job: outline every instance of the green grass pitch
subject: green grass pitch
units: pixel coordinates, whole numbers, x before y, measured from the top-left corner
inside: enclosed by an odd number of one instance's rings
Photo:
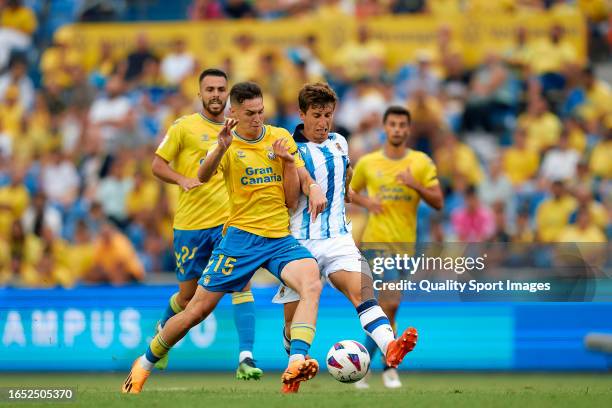
[[[372,408],[401,407],[517,407],[612,407],[612,374],[510,374],[488,373],[422,373],[410,372],[402,374],[403,388],[398,390],[387,390],[383,387],[378,373],[374,373],[369,390],[361,391],[355,390],[352,385],[339,384],[324,371],[317,377],[304,385],[298,395],[280,395],[280,373],[266,373],[260,382],[243,382],[236,380],[228,373],[153,373],[140,395],[122,395],[119,391],[125,373],[119,374],[76,373],[70,374],[0,374],[0,387],[73,387],[77,388],[75,401],[63,403],[18,403],[11,406],[116,407],[120,406],[153,408],[208,407],[282,407],[286,408],[303,407],[345,407],[350,408],[365,407]],[[0,406],[8,406],[5,399]]]

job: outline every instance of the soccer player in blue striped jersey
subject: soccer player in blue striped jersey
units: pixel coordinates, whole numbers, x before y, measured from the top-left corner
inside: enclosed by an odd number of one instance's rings
[[[378,304],[373,292],[372,277],[368,264],[355,245],[351,233],[351,226],[346,217],[345,203],[349,194],[349,186],[352,173],[348,156],[348,143],[342,135],[330,131],[337,102],[337,95],[326,83],[305,84],[299,93],[298,102],[302,124],[297,127],[293,135],[308,172],[312,178],[321,188],[327,199],[327,208],[319,215],[309,215],[309,198],[303,195],[299,198],[297,209],[291,212],[290,226],[292,235],[316,257],[321,274],[353,304],[363,329],[376,343],[384,355],[387,365],[397,367],[408,352],[414,348],[417,338],[417,330],[411,327],[405,330],[399,338],[395,339],[393,330],[386,315]],[[285,319],[284,340],[288,353],[291,339],[289,330],[300,296],[289,287],[281,285],[273,301],[284,304]]]

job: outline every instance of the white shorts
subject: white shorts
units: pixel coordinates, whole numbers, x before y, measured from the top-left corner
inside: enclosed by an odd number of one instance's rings
[[[308,249],[317,261],[323,281],[332,273],[342,270],[350,272],[361,273],[371,276],[369,264],[359,251],[354,242],[351,234],[347,234],[339,237],[324,239],[298,240],[302,245]],[[281,304],[293,302],[299,300],[299,294],[292,289],[282,284],[271,302]]]

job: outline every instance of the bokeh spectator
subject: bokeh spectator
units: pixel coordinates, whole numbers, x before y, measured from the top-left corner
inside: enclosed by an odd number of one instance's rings
[[[537,174],[539,168],[540,160],[539,154],[535,151],[527,147],[527,133],[524,128],[518,127],[514,134],[514,144],[505,149],[503,156],[503,168],[504,172],[516,189],[523,189],[524,185],[534,179]]]
[[[456,209],[451,215],[452,226],[457,237],[460,241],[467,242],[483,242],[492,238],[496,227],[494,215],[489,207],[485,206],[479,200],[476,188],[473,186],[469,186],[466,191],[465,196],[465,206],[461,208]]]
[[[13,145],[15,145],[17,141],[23,133],[26,112],[24,106],[21,104],[19,96],[19,89],[15,84],[11,84],[6,90],[2,101],[0,101],[0,119],[2,122],[1,128],[11,139]]]
[[[186,77],[192,73],[195,65],[195,59],[191,52],[187,51],[185,39],[181,38],[177,38],[173,42],[172,50],[164,57],[161,63],[161,71],[166,81],[170,84],[175,86],[181,83]]]
[[[522,114],[518,117],[518,126],[524,128],[527,134],[527,147],[539,154],[545,150],[557,144],[562,129],[562,125],[557,115],[550,111],[547,101],[542,96],[534,96],[529,102],[526,112]]]
[[[228,18],[235,19],[248,18],[252,18],[256,17],[256,10],[249,1],[243,0],[226,0],[224,6],[224,13]]]
[[[252,80],[256,77],[257,72],[256,72],[260,57],[261,51],[255,44],[254,39],[250,34],[242,33],[235,37],[234,42],[237,49],[237,53],[232,53],[229,57],[233,68],[232,75],[233,81],[238,82]]]
[[[602,243],[607,242],[606,237],[599,227],[593,222],[591,214],[588,208],[580,207],[577,212],[575,223],[565,226],[560,233],[558,240],[559,242],[574,243]]]
[[[224,18],[223,8],[219,0],[195,0],[188,10],[188,15],[191,20],[211,20]]]
[[[146,61],[156,57],[151,48],[149,38],[146,33],[139,33],[136,38],[136,45],[134,50],[128,55],[126,60],[125,77],[125,81],[132,81],[138,78],[142,72]]]
[[[434,153],[434,160],[437,164],[438,168],[438,174],[444,184],[456,187],[456,182],[459,177],[467,181],[468,184],[478,186],[483,179],[483,175],[481,166],[475,152],[470,146],[459,140],[455,134],[447,131],[443,133],[439,146]]]
[[[579,152],[569,146],[569,135],[567,129],[564,129],[559,138],[557,145],[546,152],[543,159],[540,172],[540,176],[549,182],[559,180],[567,182],[575,177],[576,167],[580,160],[580,156]]]
[[[94,243],[94,258],[92,268],[84,278],[85,282],[96,283],[110,283],[115,285],[119,285],[131,282],[140,281],[144,278],[144,270],[135,250],[129,240],[111,224],[106,223],[101,226],[98,237]]]
[[[129,99],[125,94],[125,82],[118,76],[113,76],[108,81],[106,85],[106,95],[97,98],[93,103],[89,112],[89,124],[88,135],[92,143],[104,146],[104,149],[114,151],[119,147],[132,144],[130,132],[132,130],[134,117],[132,105]]]
[[[46,196],[43,192],[39,192],[33,196],[30,207],[26,211],[23,217],[23,227],[28,234],[32,234],[36,236],[42,236],[44,229],[52,232],[55,237],[61,236],[63,225],[62,213],[54,206],[49,202]]]
[[[6,0],[5,4],[0,13],[0,25],[6,28],[12,29],[26,36],[31,37],[36,29],[38,24],[36,16],[32,9],[24,5],[22,0]]]
[[[20,221],[29,205],[30,201],[30,194],[24,185],[25,173],[24,169],[14,165],[9,174],[10,179],[10,183],[0,188],[0,240],[4,239],[8,239],[11,227],[15,221]]]
[[[463,118],[463,129],[469,131],[481,129],[491,133],[501,129],[503,125],[498,118],[502,118],[504,114],[511,113],[516,103],[516,96],[511,75],[500,57],[494,53],[490,53],[486,58],[484,64],[479,67],[473,76],[470,86],[471,87]]]
[[[108,176],[101,180],[97,188],[95,199],[101,203],[104,214],[118,226],[125,229],[128,217],[126,202],[129,193],[133,187],[133,180],[125,174],[125,164],[119,158],[112,162]]]
[[[555,242],[558,238],[562,230],[568,225],[570,216],[577,207],[576,200],[567,191],[563,182],[558,180],[551,183],[551,197],[542,202],[537,209],[536,218],[536,231],[538,240],[546,243]]]
[[[374,78],[380,78],[384,70],[386,59],[386,48],[383,42],[373,38],[368,27],[364,25],[360,25],[357,30],[356,40],[347,42],[338,52],[338,56],[336,60],[345,77],[351,80],[356,80],[363,77]]]
[[[8,72],[7,72],[0,76],[0,103],[4,98],[6,93],[11,87],[15,86],[19,92],[19,104],[27,110],[31,109],[34,103],[35,91],[33,82],[27,75],[27,69],[28,69],[26,60],[20,57],[16,57],[10,62]]]

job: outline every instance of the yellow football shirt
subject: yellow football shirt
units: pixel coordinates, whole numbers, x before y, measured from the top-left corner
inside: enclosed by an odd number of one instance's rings
[[[465,177],[470,184],[479,185],[482,181],[484,176],[479,162],[475,152],[470,146],[464,143],[458,142],[453,146],[443,146],[437,149],[434,154],[439,165],[438,171],[440,176],[443,178],[453,179],[458,175]]]
[[[0,239],[9,237],[12,223],[22,217],[29,204],[30,200],[28,191],[23,185],[13,186],[9,186],[11,185],[0,188]]]
[[[232,143],[223,156],[216,175],[223,174],[230,199],[230,213],[225,226],[224,231],[230,226],[261,236],[271,238],[279,238],[289,235],[289,213],[285,201],[285,195],[283,185],[283,161],[274,155],[272,145],[274,141],[284,138],[288,141],[289,152],[295,156],[296,167],[304,167],[304,163],[297,150],[297,146],[292,137],[285,129],[267,125],[262,128],[262,134],[255,140],[248,140],[241,138],[234,130]]]
[[[557,145],[562,128],[562,123],[556,115],[550,112],[547,112],[539,117],[533,117],[523,113],[518,119],[518,126],[526,129],[527,135],[527,139],[526,143],[528,148],[538,153],[547,148]]]
[[[505,173],[513,185],[518,185],[527,181],[536,175],[539,167],[539,156],[535,151],[528,149],[522,149],[515,147],[510,147],[505,152],[503,158],[503,168]]]
[[[29,35],[33,33],[36,30],[38,22],[35,14],[29,7],[18,7],[15,9],[10,9],[7,7],[0,13],[0,25],[20,31]]]
[[[370,197],[380,199],[383,210],[381,214],[370,214],[362,239],[363,243],[384,242],[406,242],[410,243],[416,241],[417,209],[420,197],[416,191],[401,184],[396,179],[398,174],[409,168],[417,181],[427,188],[438,185],[437,171],[433,162],[424,152],[410,150],[403,159],[394,160],[385,156],[383,151],[379,150],[364,156],[359,160],[355,168],[351,184],[352,190],[359,192],[365,189]]]
[[[602,140],[596,144],[591,153],[589,164],[590,170],[595,176],[605,178],[612,178],[612,160],[609,159],[612,157],[612,140]]]
[[[559,239],[559,235],[568,224],[570,215],[577,208],[577,201],[572,197],[568,195],[557,200],[553,198],[543,201],[538,208],[536,212],[536,228],[541,242],[555,242]]]
[[[596,225],[590,225],[584,230],[575,225],[569,225],[562,230],[559,238],[559,242],[588,243],[603,243],[607,242],[605,235]]]
[[[567,64],[578,64],[580,61],[575,49],[570,43],[566,42],[554,44],[546,40],[538,43],[534,46],[534,53],[538,56],[530,60],[531,67],[535,73],[540,74],[550,72],[560,72]]]
[[[199,112],[180,118],[171,126],[156,152],[158,156],[169,162],[175,171],[187,177],[196,178],[198,169],[210,148],[216,141],[218,133],[222,127],[223,123],[214,122],[205,117]],[[228,212],[228,195],[221,175],[215,175],[208,183],[186,192],[179,187],[180,191],[173,225],[175,229],[184,230],[195,230],[212,228],[221,225],[227,220]]]

